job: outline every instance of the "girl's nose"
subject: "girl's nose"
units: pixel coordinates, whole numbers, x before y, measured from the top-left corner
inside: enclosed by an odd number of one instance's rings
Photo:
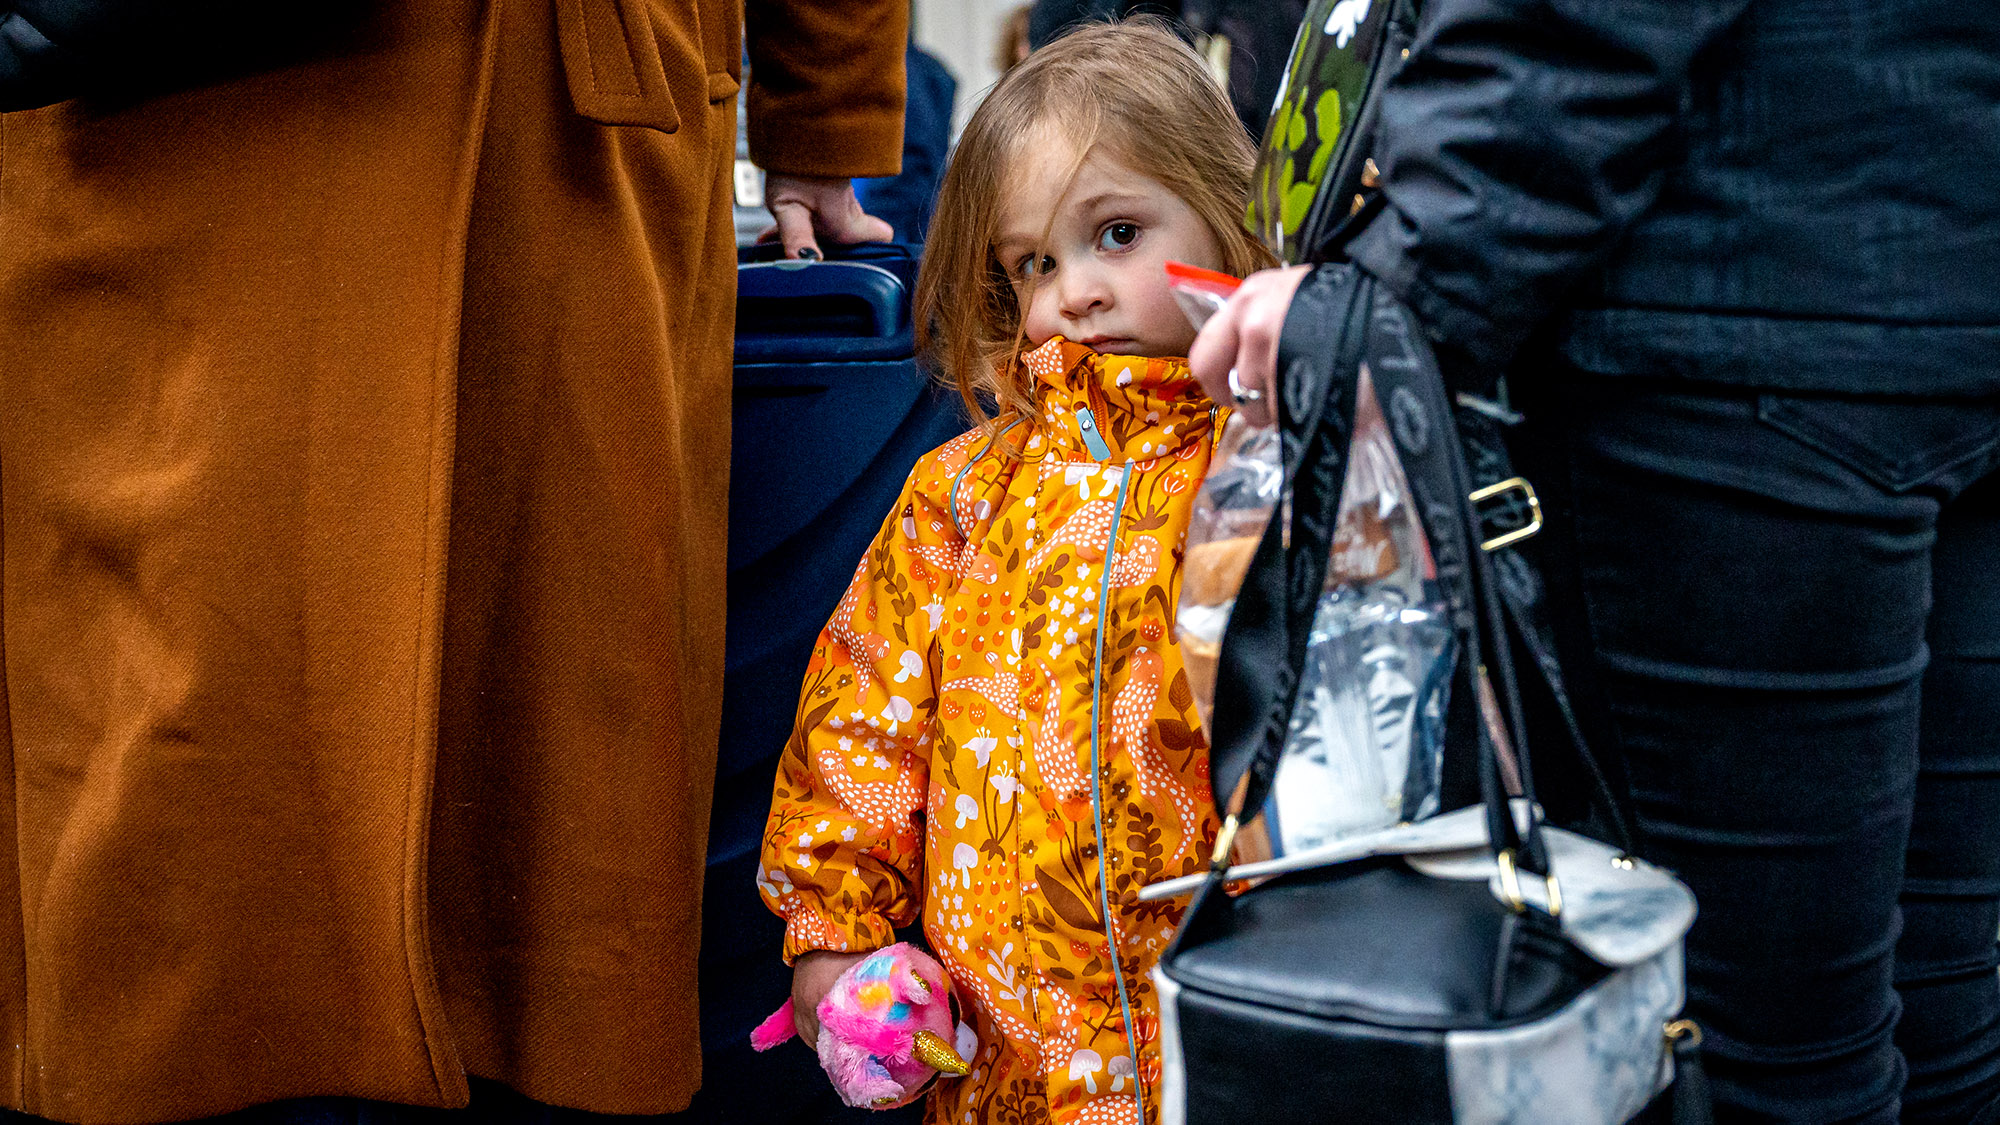
[[[1102,271],[1088,266],[1059,269],[1055,275],[1059,290],[1058,294],[1062,315],[1073,320],[1108,309],[1112,302],[1112,295]]]

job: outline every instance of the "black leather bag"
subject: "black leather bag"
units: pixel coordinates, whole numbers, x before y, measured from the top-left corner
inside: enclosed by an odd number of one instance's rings
[[[1692,895],[1668,874],[1612,846],[1540,822],[1513,656],[1521,645],[1537,675],[1555,676],[1518,597],[1510,599],[1482,533],[1461,425],[1481,433],[1481,415],[1452,405],[1431,354],[1402,305],[1353,267],[1327,265],[1306,280],[1293,304],[1280,351],[1279,415],[1290,499],[1265,532],[1237,598],[1220,654],[1212,726],[1212,780],[1226,823],[1211,869],[1155,974],[1162,1010],[1164,1123],[1375,1121],[1602,1125],[1631,1119],[1672,1083],[1679,1054],[1683,1081],[1671,1107],[1676,1122],[1703,1120],[1707,1093],[1690,1053],[1699,1031],[1678,1017],[1683,995],[1680,940],[1695,913]],[[1352,841],[1347,858],[1229,893],[1227,858],[1238,823],[1263,805],[1286,739],[1337,515],[1358,390],[1364,368],[1391,431],[1426,533],[1457,644],[1445,733],[1447,766],[1469,776],[1478,800],[1455,811]]]

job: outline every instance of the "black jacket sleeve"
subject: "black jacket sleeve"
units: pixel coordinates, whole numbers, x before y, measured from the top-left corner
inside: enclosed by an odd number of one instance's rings
[[[1674,155],[1691,69],[1741,15],[1751,0],[1429,0],[1408,58],[1382,97],[1377,155],[1387,207],[1347,248],[1349,256],[1413,308],[1450,358],[1495,371],[1586,271],[1603,259],[1621,231],[1651,204]]]
[[[0,0],[0,112],[39,107],[82,95],[138,96],[231,73],[273,65],[326,46],[334,36],[354,25],[371,8],[371,0]]]
[[[61,92],[73,87],[79,62],[74,53],[58,45],[34,13],[14,9],[0,0],[0,112],[33,107],[59,100],[68,95]]]

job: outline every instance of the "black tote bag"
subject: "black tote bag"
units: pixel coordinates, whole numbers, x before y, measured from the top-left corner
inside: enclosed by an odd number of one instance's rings
[[[1461,425],[1478,425],[1479,411],[1454,406],[1409,312],[1370,278],[1348,266],[1321,266],[1301,288],[1284,332],[1278,405],[1289,498],[1260,541],[1223,640],[1213,711],[1212,779],[1226,826],[1209,873],[1155,974],[1162,1006],[1163,1122],[1359,1120],[1607,1125],[1634,1117],[1683,1072],[1672,1108],[1676,1121],[1702,1121],[1708,1099],[1692,1054],[1699,1031],[1678,1016],[1683,998],[1680,942],[1695,912],[1691,894],[1667,873],[1614,846],[1543,824],[1535,798],[1513,653],[1540,648],[1518,603],[1509,601],[1480,523]],[[1348,858],[1282,874],[1236,895],[1227,887],[1230,841],[1240,823],[1262,806],[1287,736],[1335,525],[1361,379],[1371,380],[1414,495],[1457,642],[1446,723],[1446,756],[1470,776],[1478,800],[1454,811],[1352,840]]]

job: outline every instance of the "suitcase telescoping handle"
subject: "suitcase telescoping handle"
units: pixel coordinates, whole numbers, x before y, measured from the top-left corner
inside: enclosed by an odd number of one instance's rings
[[[765,262],[744,264],[738,268],[737,335],[739,347],[750,342],[839,338],[887,338],[901,335],[907,323],[908,297],[904,282],[894,272],[872,263],[853,261]]]

